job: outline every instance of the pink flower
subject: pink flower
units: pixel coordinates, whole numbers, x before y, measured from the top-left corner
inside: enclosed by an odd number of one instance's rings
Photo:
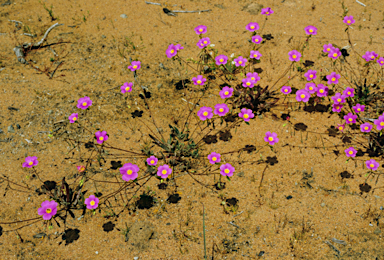
[[[316,79],[317,76],[316,75],[317,71],[315,70],[308,70],[304,75],[307,79],[307,81],[310,81]]]
[[[197,113],[198,117],[199,115],[200,120],[205,121],[207,119],[211,119],[213,117],[212,108],[210,107],[201,107],[199,111]]]
[[[364,112],[365,106],[366,105],[356,104],[357,105],[352,107],[352,108],[356,113],[363,112]]]
[[[332,111],[335,112],[340,112],[343,106],[342,104],[333,104],[332,107]]]
[[[252,118],[254,117],[254,114],[253,114],[251,109],[249,109],[243,108],[242,110],[241,108],[241,112],[237,115],[239,115],[239,117],[243,118],[245,122],[247,122]]]
[[[54,201],[45,200],[47,201],[45,201],[41,203],[41,207],[38,209],[38,213],[39,215],[43,215],[43,219],[45,220],[49,220],[57,213],[57,209],[58,203],[53,200]]]
[[[220,174],[224,175],[222,176],[226,176],[230,177],[234,175],[233,174],[235,170],[235,169],[231,164],[227,163],[220,166]]]
[[[256,44],[260,44],[263,40],[261,36],[260,35],[256,35],[252,37],[252,42]]]
[[[93,195],[90,195],[87,199],[86,198],[84,202],[87,206],[87,209],[96,209],[98,207],[99,199]]]
[[[32,168],[32,167],[37,165],[38,164],[37,157],[35,156],[31,156],[33,157],[27,157],[26,156],[25,161],[22,165],[22,167]]]
[[[202,75],[198,75],[197,77],[193,77],[192,80],[195,85],[204,85],[206,81],[205,77],[204,79]]]
[[[243,66],[241,67],[245,67],[245,63],[247,62],[247,59],[242,57],[243,56],[239,56],[239,57],[234,59],[234,60],[236,67]]]
[[[348,115],[345,115],[344,118],[345,119],[347,124],[351,124],[354,123],[352,124],[356,123],[356,121],[357,115],[353,115],[352,113],[348,113]]]
[[[184,49],[183,45],[182,47],[181,44],[176,44],[178,45],[175,45],[176,50],[178,51],[179,50]]]
[[[272,133],[268,131],[267,133],[266,131],[266,136],[264,137],[264,141],[267,142],[269,142],[269,145],[273,145],[279,142],[279,138],[278,140],[277,135],[276,133]]]
[[[206,38],[203,38],[198,41],[197,46],[201,49],[202,49],[210,44],[210,40],[207,36]]]
[[[324,97],[328,95],[328,90],[329,90],[327,86],[325,86],[322,84],[318,84],[317,87],[318,88],[317,92],[317,96],[320,97]]]
[[[78,113],[74,113],[70,115],[68,119],[69,119],[70,123],[74,123],[78,118]]]
[[[323,52],[328,53],[330,53],[332,49],[333,48],[334,48],[330,42],[329,44],[325,44],[323,47]]]
[[[349,157],[355,157],[357,152],[353,147],[349,147],[349,148],[345,150],[346,156]]]
[[[307,35],[316,35],[317,33],[317,28],[313,26],[310,25],[310,26],[305,27],[305,31]]]
[[[76,167],[78,168],[77,169],[79,173],[81,173],[85,171],[85,166],[81,165]]]
[[[331,48],[331,50],[328,54],[328,58],[329,57],[333,59],[337,59],[340,55],[341,57],[341,53],[339,49],[337,48],[333,48],[335,47]]]
[[[292,90],[290,86],[283,86],[281,89],[281,91],[282,93],[287,95],[287,94],[291,93]]]
[[[121,87],[121,91],[123,94],[127,92],[131,92],[132,90],[133,83],[131,82],[127,83],[129,82],[125,82]]]
[[[175,46],[172,44],[170,44],[167,49],[166,52],[167,57],[170,58],[171,58],[177,55],[177,50],[176,46]]]
[[[127,69],[130,69],[132,72],[137,70],[141,68],[141,62],[139,61],[132,61],[131,65],[127,67],[129,68]]]
[[[135,180],[138,176],[138,171],[140,170],[138,166],[131,163],[127,163],[122,166],[124,167],[119,168],[120,173],[122,174],[122,179],[125,181]]]
[[[289,60],[292,61],[296,61],[296,62],[300,61],[301,53],[296,50],[293,50],[288,53],[289,57]]]
[[[373,50],[372,52],[368,51],[361,57],[363,58],[367,61],[366,62],[372,61],[376,59],[378,57],[378,53],[377,55]]]
[[[150,156],[146,161],[148,165],[153,166],[155,166],[157,164],[158,160],[155,156]]]
[[[377,61],[377,63],[381,66],[383,66],[384,64],[384,58],[382,57],[380,57]]]
[[[231,97],[233,93],[233,88],[231,88],[227,86],[225,86],[219,93],[220,97],[223,99]]]
[[[368,169],[370,169],[374,171],[377,170],[380,164],[373,159],[369,159],[371,160],[366,161],[366,165]]]
[[[354,89],[349,87],[348,87],[343,91],[343,95],[345,95],[347,97],[354,97]]]
[[[310,97],[310,95],[306,90],[302,89],[296,92],[296,99],[299,103],[300,101],[304,102],[308,102]]]
[[[103,142],[108,140],[109,137],[108,136],[106,131],[97,131],[95,134],[97,141],[98,144],[102,144]]]
[[[355,19],[354,21],[353,16],[345,16],[343,22],[348,25],[350,25],[355,23]]]
[[[225,65],[227,63],[228,57],[224,55],[219,55],[215,58],[216,64],[217,65]]]
[[[338,104],[345,103],[345,98],[346,98],[345,96],[340,94],[341,93],[336,93],[335,96],[331,97],[331,99],[335,102],[333,103]]]
[[[370,132],[372,130],[373,126],[367,122],[362,124],[361,123],[360,128],[361,132]]]
[[[257,72],[253,72],[253,73],[250,72],[246,74],[247,78],[250,78],[253,83],[256,84],[260,79],[260,78]]]
[[[213,152],[209,155],[208,156],[209,162],[212,164],[219,163],[221,160],[221,155],[217,153]]]
[[[167,164],[166,164],[162,166],[159,166],[158,168],[157,175],[164,179],[168,177],[172,172],[172,168],[171,170]]]
[[[261,55],[262,56],[260,52],[259,51],[255,51],[251,50],[250,53],[250,58],[254,58],[258,60],[260,60]]]
[[[85,97],[79,99],[78,102],[77,107],[82,109],[84,110],[88,108],[88,107],[92,105],[92,101],[89,97],[85,96]]]
[[[330,85],[331,84],[337,84],[339,83],[338,79],[339,80],[341,76],[338,74],[334,72],[330,73],[332,74],[326,76],[326,77],[328,80],[328,82],[326,82]]]
[[[221,116],[225,116],[229,111],[229,110],[228,106],[224,103],[222,104],[216,104],[215,106],[214,113],[217,115]]]
[[[264,15],[270,16],[270,15],[274,13],[274,11],[269,7],[265,8],[264,8],[261,10],[261,14]]]
[[[247,30],[251,32],[255,32],[253,31],[259,30],[259,24],[255,22],[253,22],[249,23],[246,27],[246,31]]]
[[[254,87],[254,83],[251,78],[247,78],[249,77],[242,79],[243,84],[242,85],[243,87],[247,87],[252,88]]]
[[[378,119],[374,121],[374,123],[376,126],[378,131],[381,131],[384,127],[384,117],[382,114]]]
[[[318,89],[317,88],[315,83],[311,82],[307,83],[306,84],[305,89],[308,93],[309,91],[309,94],[313,94],[317,92]]]
[[[200,25],[198,26],[194,29],[197,35],[198,34],[205,34],[207,31],[207,27],[203,25]]]
[[[338,124],[338,125],[337,129],[342,132],[344,131],[345,127],[345,123],[343,124]]]

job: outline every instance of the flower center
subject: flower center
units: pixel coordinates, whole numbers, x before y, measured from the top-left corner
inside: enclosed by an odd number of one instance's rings
[[[169,51],[172,53],[174,53],[174,50]]]
[[[204,44],[207,44],[207,41],[204,41]]]
[[[328,51],[330,51],[330,48],[325,49]]]
[[[269,137],[268,139],[271,143],[274,139],[273,137]]]
[[[380,61],[381,64],[384,64],[384,61]]]
[[[374,59],[375,58],[372,54],[371,58]]]
[[[266,12],[267,16],[269,13],[270,12]]]
[[[322,89],[320,89],[319,92],[322,93],[325,91]]]
[[[347,119],[350,121],[352,121],[352,118]]]
[[[202,44],[201,42],[201,46],[204,46],[203,42]]]
[[[208,112],[204,112],[203,115],[206,116],[208,115]]]
[[[258,42],[259,40],[260,39],[255,39],[255,42]]]
[[[256,79],[253,77],[251,77],[251,80],[254,81]]]
[[[133,173],[132,170],[128,170],[127,173],[129,175],[131,175]]]
[[[311,90],[313,90],[313,88],[311,87],[308,88]]]
[[[90,203],[91,206],[94,206],[95,205],[95,201],[92,200]]]
[[[258,57],[257,54],[254,54],[254,57],[257,58]],[[383,62],[384,61],[380,62],[383,63]]]
[[[370,166],[372,168],[374,168],[374,164],[371,163]]]
[[[346,22],[349,24],[352,22],[349,20]]]
[[[30,163],[29,161],[29,165],[33,165],[33,164],[32,160]]]
[[[197,83],[200,84],[201,82],[201,80],[197,80]]]
[[[242,61],[239,61],[239,64],[242,64]]]
[[[357,111],[361,111],[361,109],[359,108],[357,108]]]
[[[225,169],[224,171],[227,175],[229,173],[229,169]]]
[[[311,30],[310,28],[309,32],[313,32],[312,28]]]
[[[247,118],[249,117],[248,114],[243,114],[245,115],[242,117]]]
[[[339,110],[341,108],[338,106],[336,106],[336,109]]]
[[[349,151],[349,154],[353,154],[353,151]]]
[[[225,60],[221,59],[218,61],[222,62]]]
[[[363,129],[368,130],[368,127],[367,126]]]
[[[164,175],[168,173],[167,172],[166,170],[162,170],[162,174]]]
[[[286,92],[288,92],[288,89],[283,90]]]
[[[136,69],[137,67],[137,65],[134,65],[133,68]]]
[[[292,55],[292,56],[295,60],[296,56],[296,55]]]
[[[52,212],[52,210],[53,209],[50,208],[46,209],[46,213],[48,213],[48,214]]]
[[[334,53],[333,56],[336,57],[337,57],[337,53]]]
[[[303,94],[300,95],[301,98],[305,98],[305,95]]]
[[[125,91],[126,90],[127,92],[130,88],[131,87],[126,87]]]
[[[74,122],[76,120],[78,119],[75,117],[73,117]]]
[[[351,92],[347,92],[348,95],[351,95]]]
[[[212,160],[215,161],[218,159],[215,157],[213,157]]]
[[[339,130],[343,130],[343,127],[341,126],[340,125]]]
[[[256,28],[254,26],[250,26],[251,30],[252,29]]]
[[[85,102],[83,102],[83,106],[86,106],[88,104]]]
[[[335,81],[337,79],[333,78],[332,77],[332,81]]]
[[[248,82],[245,84],[249,86],[250,84],[250,82]]]
[[[105,139],[103,137],[99,137],[99,141],[100,139],[101,141]]]
[[[226,95],[228,95],[230,93],[227,91],[223,93]]]
[[[219,112],[223,112],[223,108],[221,108],[220,107]]]
[[[380,126],[384,126],[384,122],[380,122]]]
[[[338,102],[342,102],[341,101],[340,97],[339,99],[337,99]]]
[[[314,78],[313,77],[312,73],[311,75],[309,75],[310,78]]]
[[[151,160],[150,163],[153,164],[154,164],[154,160]]]
[[[204,30],[200,28],[199,31],[202,32]]]

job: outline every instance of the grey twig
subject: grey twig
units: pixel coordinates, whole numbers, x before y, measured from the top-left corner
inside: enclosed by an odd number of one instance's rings
[[[227,223],[232,225],[236,227],[237,228],[241,228],[239,226],[231,222],[227,222]]]
[[[329,247],[333,250],[339,255],[340,255],[340,251],[328,241],[324,241],[328,246],[329,244]]]
[[[25,33],[23,33],[23,35],[31,37],[36,37],[36,35]]]
[[[51,73],[50,78],[54,78],[53,77],[58,68],[63,62],[64,61],[60,61],[59,63],[58,61],[58,64],[55,70]]]
[[[194,13],[207,12],[211,11],[209,8],[208,10],[194,11],[181,11],[175,10],[177,11],[171,11],[174,13]]]
[[[145,1],[146,4],[158,5],[161,6],[161,4],[160,3],[156,3],[150,2]]]
[[[233,216],[234,217],[236,217],[242,214],[244,211],[241,211],[241,212]]]
[[[347,244],[345,241],[336,239],[337,238],[334,238],[330,239],[335,243],[344,245],[348,245]]]
[[[356,1],[356,2],[365,7],[366,5],[361,2],[357,0]]]

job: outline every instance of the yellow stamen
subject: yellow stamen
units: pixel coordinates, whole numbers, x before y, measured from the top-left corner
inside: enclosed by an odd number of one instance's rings
[[[216,157],[212,157],[212,160],[215,161],[218,159]]]
[[[224,171],[227,175],[230,171],[228,169],[225,169]]]
[[[305,95],[303,94],[300,95],[301,98],[305,98]]]
[[[204,112],[203,115],[206,116],[208,115],[208,112]]]
[[[99,140],[101,140],[101,141],[105,139],[101,136],[100,138],[99,136]]]
[[[248,114],[244,114],[244,116],[243,116],[245,119],[249,117]]]
[[[92,200],[90,203],[91,206],[94,206],[95,205],[95,201]]]
[[[83,102],[83,106],[86,106],[88,104],[85,102]]]
[[[168,173],[167,172],[166,170],[162,170],[162,174],[164,175]]]
[[[219,112],[223,112],[223,108],[221,108],[220,107]]]
[[[74,121],[77,120],[76,116],[75,118],[74,116],[72,120]]]
[[[373,168],[374,168],[374,164],[370,164],[370,167]]]
[[[48,213],[48,214],[52,212],[52,211],[49,207],[47,210],[46,208],[46,213]]]
[[[150,163],[153,164],[155,163],[154,160],[151,160]]]
[[[137,67],[137,65],[134,65],[133,68],[136,69]]]
[[[225,60],[221,59],[218,61],[222,62]]]
[[[273,141],[275,139],[273,137],[269,137],[268,139],[269,141]]]
[[[228,95],[230,93],[227,91],[223,93],[226,95]]]
[[[128,170],[127,173],[129,175],[131,175],[133,173],[132,170]]]

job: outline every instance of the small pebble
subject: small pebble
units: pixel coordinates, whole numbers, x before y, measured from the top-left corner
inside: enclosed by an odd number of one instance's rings
[[[21,129],[21,126],[18,124],[16,124],[17,129]]]
[[[138,257],[134,257],[134,260],[138,260],[140,258]]]
[[[380,210],[384,210],[383,206],[380,206]]]
[[[324,207],[325,205],[325,203],[321,203],[321,206]]]
[[[9,133],[15,133],[15,130],[13,126],[11,125],[10,125],[7,130],[8,130]]]
[[[98,254],[98,251],[94,252],[97,254]]]
[[[120,17],[125,19],[129,17],[125,14],[121,14]]]

